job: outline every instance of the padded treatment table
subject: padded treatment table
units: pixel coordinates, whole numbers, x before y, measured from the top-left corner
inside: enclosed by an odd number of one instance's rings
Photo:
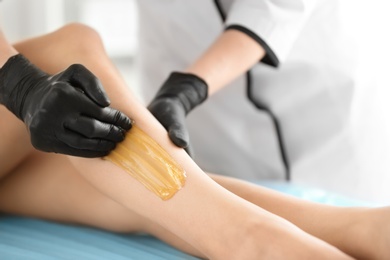
[[[147,235],[116,234],[92,228],[61,224],[35,219],[4,215],[0,215],[0,259],[37,259],[41,260],[52,259],[103,259],[117,260],[121,259],[152,260],[168,259],[171,260],[198,259],[183,253],[156,239]],[[341,206],[368,206],[368,204],[317,189],[283,183],[262,183],[262,185],[270,188],[308,200],[329,204]]]

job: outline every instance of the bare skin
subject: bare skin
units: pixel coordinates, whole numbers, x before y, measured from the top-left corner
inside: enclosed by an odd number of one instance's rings
[[[253,184],[233,178],[213,174],[209,174],[216,182],[237,195],[259,206],[264,209],[284,218],[309,233],[339,248],[350,255],[358,259],[386,259],[390,257],[390,223],[389,219],[390,215],[390,207],[374,208],[360,208],[356,207],[352,208],[338,207],[316,203],[300,199],[290,196]],[[372,246],[372,241],[378,241],[377,246]]]
[[[15,44],[15,48],[48,73],[57,73],[73,63],[82,63],[101,79],[111,99],[113,106],[136,120],[137,124],[163,147],[186,169],[188,176],[186,186],[169,201],[164,202],[148,191],[121,169],[104,160],[73,158],[60,155],[42,153],[31,149],[25,127],[4,108],[0,106],[0,118],[10,118],[6,127],[0,128],[0,136],[7,136],[12,140],[22,140],[26,146],[20,146],[21,151],[13,152],[12,142],[0,143],[0,155],[4,162],[9,162],[7,168],[0,173],[0,211],[58,221],[83,224],[118,232],[145,231],[190,254],[211,259],[279,259],[307,259],[351,259],[343,251],[357,258],[386,259],[386,250],[389,246],[388,227],[389,209],[343,209],[313,204],[290,198],[250,184],[215,175],[211,176],[219,185],[202,172],[184,152],[171,144],[164,130],[127,89],[124,82],[108,59],[96,33],[89,28],[79,25],[70,25],[54,33]],[[342,219],[348,216],[356,221],[356,226]],[[302,212],[315,213],[310,222]],[[373,230],[377,236],[375,245],[363,241],[372,241]],[[356,241],[356,232],[362,232],[361,241]],[[382,224],[382,229],[374,229],[372,218],[377,225]],[[381,254],[382,258],[376,258],[372,251]],[[225,248],[235,248],[234,253]]]

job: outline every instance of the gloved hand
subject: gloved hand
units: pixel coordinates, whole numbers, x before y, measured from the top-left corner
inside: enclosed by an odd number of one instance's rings
[[[108,107],[110,103],[99,80],[88,70],[83,66],[79,64],[72,65],[64,71],[52,76],[45,73],[32,64],[23,56],[19,54],[10,58],[0,70],[0,103],[5,105],[9,110],[25,123],[30,133],[33,146],[39,150],[83,157],[99,157],[107,155],[115,146],[119,142],[123,140],[125,132],[131,128],[131,120],[121,112]]]
[[[165,128],[168,132],[170,138],[175,145],[182,148],[186,148],[186,150],[191,156],[191,151],[188,132],[185,121],[185,116],[194,108],[206,100],[208,92],[208,87],[206,82],[197,76],[192,74],[173,72],[164,83],[148,107],[150,111]]]

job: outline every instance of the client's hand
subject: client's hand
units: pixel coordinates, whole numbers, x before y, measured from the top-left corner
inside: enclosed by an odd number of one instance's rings
[[[0,103],[5,105],[9,110],[25,123],[30,133],[33,146],[39,150],[83,157],[99,157],[107,155],[114,148],[116,144],[124,139],[125,132],[131,128],[131,120],[121,112],[108,107],[110,103],[99,80],[88,70],[83,65],[75,64],[60,73],[52,76],[45,73],[32,64],[23,56],[19,54],[10,58],[0,70]]]
[[[205,81],[195,75],[176,72],[173,72],[164,83],[148,107],[150,111],[165,128],[168,132],[170,138],[175,145],[182,148],[186,148],[186,150],[191,156],[191,150],[189,144],[189,136],[185,121],[185,117],[192,109],[207,99],[208,87]]]

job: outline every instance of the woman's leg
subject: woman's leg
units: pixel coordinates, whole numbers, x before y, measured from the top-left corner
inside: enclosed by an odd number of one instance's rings
[[[115,231],[130,232],[145,226],[148,231],[171,244],[175,245],[182,250],[194,254],[199,255],[196,251],[183,241],[171,233],[154,223],[150,222],[146,225],[140,224],[147,221],[133,212],[128,211],[118,204],[104,196],[88,185],[76,174],[72,173],[76,170],[68,164],[65,168],[57,166],[57,169],[67,169],[68,175],[50,172],[46,177],[43,172],[39,175],[33,175],[28,165],[29,173],[19,177],[11,177],[6,181],[8,189],[4,189],[4,182],[0,188],[0,198],[9,198],[5,201],[2,201],[0,209],[17,214],[27,215],[60,221],[72,222],[94,226]],[[353,256],[360,258],[365,255],[367,259],[386,259],[386,257],[374,257],[382,252],[386,253],[389,241],[385,240],[382,236],[390,233],[390,224],[386,225],[390,209],[348,209],[333,207],[307,202],[283,195],[255,185],[222,176],[212,175],[213,179],[229,190],[261,207],[290,221],[304,230],[334,245]],[[18,120],[4,107],[0,107],[0,116],[7,124],[0,128],[0,136],[4,137],[0,145],[0,162],[2,175],[14,168],[33,151],[29,141],[27,132],[22,122]],[[54,193],[42,188],[44,181],[48,182],[54,190],[58,191],[62,189],[67,192],[65,197],[62,193]],[[33,204],[29,199],[39,198],[41,194],[53,194],[45,199],[51,199],[50,203],[35,199]],[[48,158],[54,165],[58,165],[58,156]],[[50,165],[44,166],[47,162],[43,159],[39,159],[42,164],[43,169],[50,169]],[[373,246],[366,241],[384,241],[382,245],[377,243]],[[86,203],[79,198],[85,198],[88,202],[97,201],[93,203]],[[28,192],[28,187],[39,187]],[[103,215],[108,212],[113,213],[108,216]],[[34,185],[35,181],[42,185]],[[57,180],[59,185],[53,185]],[[29,164],[33,161],[30,157]],[[52,196],[61,194],[60,197]],[[60,198],[67,199],[63,202]],[[20,181],[25,177],[26,181]],[[34,163],[35,168],[38,163]],[[140,219],[135,219],[135,215]]]
[[[135,232],[140,231],[152,234],[183,251],[198,256],[203,256],[187,243],[157,224],[146,219],[120,205],[99,192],[82,178],[75,169],[64,156],[36,152],[31,155],[0,183],[0,211],[51,220],[92,226],[116,232]],[[390,215],[390,209],[369,209],[341,208],[312,203],[281,194],[265,188],[232,178],[216,175],[211,175],[213,179],[226,188],[240,196],[270,211],[287,219],[306,231],[340,248],[351,255],[359,259],[387,259],[389,237],[385,240],[382,236],[390,234],[388,222]],[[376,241],[375,245],[371,241]]]
[[[58,155],[36,152],[31,155],[0,183],[0,211],[51,220],[92,226],[116,232],[135,232],[140,231],[152,234],[183,251],[198,256],[202,256],[197,250],[181,239],[157,224],[146,219],[120,205],[99,192],[82,178],[66,157]],[[381,241],[389,243],[389,238],[383,240],[383,235],[389,234],[389,225],[386,226],[390,213],[389,208],[384,212],[376,211],[376,209],[355,209],[332,207],[304,201],[236,179],[215,175],[211,175],[213,179],[226,188],[246,199],[270,211],[287,219],[306,231],[319,237],[340,248],[359,259],[387,259],[388,244],[380,244]],[[375,245],[371,241],[376,241]]]
[[[8,173],[25,159],[33,150],[26,128],[23,122],[18,119],[2,105],[0,105],[0,135],[1,139],[0,144],[0,180]]]
[[[112,101],[112,106],[122,111],[135,120],[138,126],[154,139],[186,170],[188,177],[184,188],[168,201],[163,201],[147,190],[142,185],[120,168],[107,161],[99,159],[70,158],[82,176],[92,185],[118,203],[168,230],[196,248],[204,255],[213,259],[257,259],[261,257],[276,259],[284,259],[287,255],[292,259],[348,259],[348,257],[333,247],[299,229],[290,223],[236,196],[213,181],[199,169],[183,150],[176,147],[170,142],[164,129],[142,105],[127,90],[124,83],[106,56],[99,37],[90,29],[77,25],[72,25],[50,35],[16,45],[18,50],[43,69],[50,73],[55,73],[73,63],[79,62],[83,64],[100,78]]]
[[[350,255],[359,259],[390,259],[390,207],[378,208],[354,208],[338,207],[311,202],[293,197],[244,181],[219,175],[209,174],[215,181],[230,191],[268,211],[286,219],[305,231],[337,247]]]
[[[91,226],[115,232],[146,232],[156,236],[183,251],[198,256],[202,256],[199,252],[181,239],[158,225],[115,202],[91,186],[78,172],[65,156],[34,151],[4,178],[0,182],[0,212],[45,219],[55,221]]]

